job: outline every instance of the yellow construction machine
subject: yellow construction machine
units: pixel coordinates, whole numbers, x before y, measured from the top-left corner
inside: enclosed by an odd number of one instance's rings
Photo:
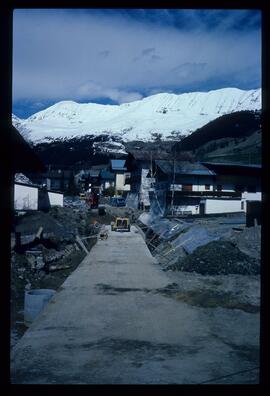
[[[111,223],[111,231],[125,231],[130,232],[130,219],[127,217],[116,217],[115,221]]]

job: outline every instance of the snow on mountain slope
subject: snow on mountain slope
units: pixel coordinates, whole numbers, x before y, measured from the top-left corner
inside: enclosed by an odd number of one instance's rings
[[[24,127],[24,120],[22,120],[13,114],[12,115],[12,122],[13,126],[17,129],[26,141],[29,141],[30,131],[25,125]]]
[[[72,101],[63,101],[33,115],[25,120],[19,120],[15,115],[14,121],[21,131],[29,131],[29,138],[34,142],[63,138],[68,138],[90,134],[98,134],[105,133],[120,137],[125,141],[129,141],[139,139],[148,141],[151,137],[151,133],[161,133],[165,138],[173,132],[179,132],[183,135],[187,135],[223,114],[244,110],[261,110],[261,89],[245,91],[235,88],[225,88],[207,92],[195,92],[176,95],[177,94],[162,93],[147,97],[141,100],[119,105],[103,105],[92,103],[84,103],[80,104]]]

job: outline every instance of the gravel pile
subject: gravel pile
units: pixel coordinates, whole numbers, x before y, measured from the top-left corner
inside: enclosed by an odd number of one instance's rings
[[[261,253],[261,226],[258,226],[254,227],[245,228],[240,232],[235,232],[230,238],[231,241],[244,253],[245,253],[250,256],[257,259],[260,259]]]
[[[195,272],[204,275],[222,275],[231,274],[252,275],[256,275],[260,273],[260,259],[252,258],[239,250],[231,241],[213,241],[203,246],[199,247],[190,255],[181,259],[175,264],[168,267],[169,270],[180,271]]]

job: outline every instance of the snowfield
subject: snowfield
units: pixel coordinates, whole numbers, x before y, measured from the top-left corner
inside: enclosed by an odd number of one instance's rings
[[[85,135],[109,134],[116,137],[121,137],[122,141],[143,140],[150,140],[152,133],[161,133],[163,138],[179,133],[186,136],[211,121],[225,114],[243,110],[261,110],[261,89],[245,91],[235,88],[225,88],[207,92],[196,92],[180,94],[161,93],[136,101],[119,105],[103,105],[92,103],[78,103],[71,101],[62,101],[23,120],[13,115],[13,125],[28,138],[35,143],[58,138],[68,139]]]

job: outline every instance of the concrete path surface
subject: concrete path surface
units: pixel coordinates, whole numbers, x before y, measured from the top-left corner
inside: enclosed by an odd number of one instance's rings
[[[171,279],[158,266],[137,229],[132,225],[130,233],[111,232],[108,227],[109,236],[107,240],[99,240],[90,253],[70,276],[66,280],[53,298],[11,352],[11,382],[33,384],[175,384],[218,383],[258,383],[258,378],[259,338],[259,314],[251,314],[237,309],[211,308],[202,308],[189,305],[166,295],[166,291],[173,287]]]

